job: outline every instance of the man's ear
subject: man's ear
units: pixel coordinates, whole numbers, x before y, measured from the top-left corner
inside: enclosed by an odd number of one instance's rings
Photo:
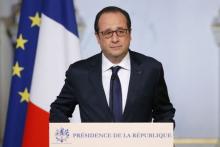
[[[96,39],[99,44],[100,44],[100,37],[98,33],[95,33]]]

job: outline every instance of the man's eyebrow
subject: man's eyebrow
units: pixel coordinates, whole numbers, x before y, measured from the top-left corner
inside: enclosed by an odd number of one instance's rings
[[[100,32],[113,31],[120,29],[127,29],[123,27],[117,27],[117,28],[113,30],[109,28],[105,30],[104,30]]]

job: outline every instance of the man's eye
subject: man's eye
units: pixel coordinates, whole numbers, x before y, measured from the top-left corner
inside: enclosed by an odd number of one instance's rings
[[[113,32],[110,31],[108,32],[104,32],[104,35],[109,35]]]
[[[118,30],[117,32],[121,34],[125,33],[125,31],[123,30]]]

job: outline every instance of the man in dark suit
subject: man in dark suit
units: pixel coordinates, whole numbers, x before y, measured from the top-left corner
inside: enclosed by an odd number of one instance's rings
[[[79,61],[71,65],[67,71],[65,83],[57,99],[51,104],[50,117],[50,122],[69,122],[69,118],[71,117],[76,105],[79,104],[81,120],[83,122],[152,122],[174,122],[173,118],[175,113],[175,110],[169,99],[162,66],[161,63],[154,59],[130,50],[129,47],[131,39],[131,21],[128,13],[120,8],[111,6],[103,9],[96,15],[95,24],[95,35],[102,51],[102,52],[87,59]]]

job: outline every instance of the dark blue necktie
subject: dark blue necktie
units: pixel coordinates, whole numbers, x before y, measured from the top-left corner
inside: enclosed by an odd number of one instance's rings
[[[121,67],[120,66],[116,66],[111,68],[112,72],[112,74],[110,82],[110,108],[112,112],[114,119],[115,122],[119,122],[122,121],[122,97],[121,86],[119,78],[117,72],[118,74],[118,72]]]

